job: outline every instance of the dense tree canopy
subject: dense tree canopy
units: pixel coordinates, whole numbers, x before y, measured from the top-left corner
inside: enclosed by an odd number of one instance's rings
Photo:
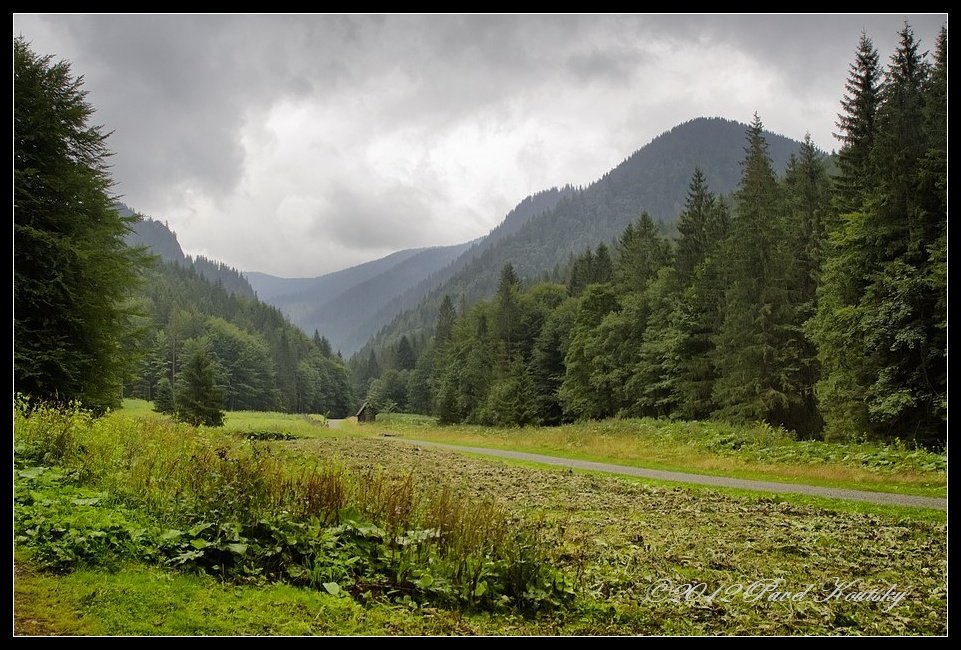
[[[514,264],[505,264],[492,297],[456,311],[446,295],[433,339],[420,346],[416,364],[421,376],[418,399],[397,406],[437,414],[441,421],[504,425],[557,424],[570,419],[639,416],[769,422],[805,436],[903,438],[936,445],[946,441],[946,34],[942,32],[931,62],[926,61],[907,24],[888,68],[882,72],[870,39],[862,34],[842,101],[838,125],[843,145],[834,167],[807,137],[780,177],[775,171],[759,116],[747,130],[739,185],[732,197],[714,197],[701,170],[693,167],[687,199],[677,221],[677,236],[672,240],[642,211],[615,242],[588,249],[553,275],[567,279],[566,288],[521,277]],[[402,384],[392,366],[378,388]]]
[[[119,405],[123,378],[128,369],[132,315],[125,302],[145,257],[123,243],[130,224],[115,211],[107,165],[107,133],[91,121],[95,109],[87,102],[81,78],[73,75],[68,63],[35,54],[21,37],[14,40],[14,347],[15,389],[35,398],[61,401],[78,400],[95,410]]]

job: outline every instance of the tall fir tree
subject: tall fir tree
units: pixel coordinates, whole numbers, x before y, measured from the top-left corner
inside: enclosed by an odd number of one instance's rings
[[[452,301],[449,295],[445,294],[438,312],[437,321],[435,327],[435,344],[440,350],[450,341],[457,321],[457,314]]]
[[[76,400],[97,411],[120,404],[123,379],[135,371],[123,342],[135,333],[125,302],[147,257],[125,245],[124,237],[129,231],[132,218],[121,218],[115,210],[107,162],[109,153],[103,127],[90,124],[95,109],[87,102],[82,77],[75,77],[66,61],[54,63],[51,56],[37,56],[22,37],[14,39],[14,389],[33,398],[63,402]]]
[[[793,417],[798,422],[797,430],[807,436],[819,434],[823,426],[816,399],[815,386],[821,377],[816,345],[805,329],[805,323],[816,314],[816,294],[826,247],[828,225],[832,222],[831,183],[822,157],[807,134],[799,153],[790,157],[783,184],[786,215],[785,239],[793,257],[789,281],[794,309],[793,323],[802,400]]]
[[[882,74],[878,54],[870,38],[863,32],[844,89],[844,94],[841,102],[842,112],[835,123],[839,130],[836,134],[842,145],[838,153],[839,174],[837,179],[835,197],[837,210],[842,214],[860,209],[864,198],[865,190],[872,185],[873,171],[870,156],[877,133],[877,113],[880,102],[880,82]]]
[[[692,176],[684,209],[677,218],[678,237],[674,268],[677,272],[679,281],[686,286],[691,283],[696,270],[717,247],[727,234],[729,218],[726,209],[709,190],[705,177],[699,168],[695,168]]]
[[[169,379],[164,375],[157,383],[156,394],[153,410],[163,414],[171,415],[176,413],[175,398],[172,385]]]
[[[520,324],[519,287],[519,280],[512,264],[508,263],[503,268],[498,283],[496,298],[496,336],[503,342],[506,355],[504,359],[508,360],[512,357],[517,339],[517,330]]]
[[[824,264],[816,314],[808,328],[819,349],[823,377],[817,388],[829,438],[865,434],[879,438],[904,437],[931,444],[946,440],[944,322],[939,314],[941,289],[936,270],[944,251],[939,246],[946,216],[943,190],[925,180],[933,125],[927,117],[943,99],[931,101],[929,67],[908,24],[899,34],[899,44],[890,61],[881,89],[875,143],[868,156],[875,174],[858,211],[841,215],[841,223],[830,234],[830,256]],[[933,76],[937,75],[937,55]]]
[[[671,252],[670,243],[658,232],[658,227],[645,211],[636,222],[628,225],[617,243],[617,262],[614,272],[614,281],[620,292],[641,292],[655,276],[660,268],[671,261]]]
[[[559,388],[559,394],[566,416],[577,419],[598,419],[612,414],[614,410],[609,396],[598,390],[596,379],[596,364],[595,360],[598,344],[597,331],[605,318],[620,308],[615,291],[609,284],[589,286],[578,300],[577,312],[564,362],[565,376]]]
[[[412,370],[416,364],[416,357],[413,349],[407,336],[405,334],[401,339],[397,346],[395,353],[395,365],[398,370]]]
[[[175,406],[177,418],[195,426],[222,426],[224,421],[224,396],[219,384],[218,378],[220,371],[216,357],[210,352],[207,341],[195,341],[178,376],[175,394]]]
[[[674,266],[679,297],[669,317],[671,326],[677,331],[676,365],[678,402],[674,414],[690,419],[705,419],[713,410],[712,393],[717,373],[715,367],[714,342],[723,320],[723,286],[720,251],[730,229],[730,219],[727,206],[710,192],[702,173],[695,168],[684,210],[678,217],[677,253]]]
[[[789,285],[791,260],[787,245],[779,190],[763,134],[763,125],[756,114],[748,132],[748,143],[737,195],[737,211],[726,251],[728,288],[725,293],[724,320],[716,340],[715,363],[719,375],[713,386],[713,397],[721,417],[737,421],[761,420],[795,429],[799,426],[794,414],[803,401],[803,387],[798,366],[800,353]]]

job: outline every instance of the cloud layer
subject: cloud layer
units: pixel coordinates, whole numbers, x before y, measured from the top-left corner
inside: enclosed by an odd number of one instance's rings
[[[13,26],[40,53],[68,59],[84,80],[98,120],[110,131],[116,189],[134,209],[169,222],[188,252],[205,254],[241,268],[289,276],[315,276],[408,247],[459,243],[487,233],[525,195],[556,185],[589,183],[666,129],[697,116],[720,116],[747,122],[756,110],[769,129],[800,140],[807,131],[824,150],[836,147],[832,132],[844,80],[862,29],[873,39],[885,64],[905,18],[929,50],[946,15],[666,16],[185,16],[17,14]]]

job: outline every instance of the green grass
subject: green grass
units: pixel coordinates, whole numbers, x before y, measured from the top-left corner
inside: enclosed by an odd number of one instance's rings
[[[941,634],[945,624],[946,520],[944,513],[805,498],[791,499],[748,492],[616,478],[604,473],[574,472],[411,445],[387,438],[353,436],[340,439],[299,440],[282,443],[293,454],[336,456],[349,467],[406,467],[419,477],[442,483],[456,482],[471,495],[496,494],[510,511],[539,518],[554,541],[553,561],[577,575],[582,608],[562,625],[566,633],[649,634]],[[866,588],[894,584],[911,587],[911,598],[890,613],[873,606],[807,601],[802,603],[686,602],[651,603],[646,593],[658,580],[699,581],[711,586],[780,578],[789,589],[814,583],[818,589],[836,577],[852,580]]]
[[[110,567],[125,561],[144,561],[214,574],[229,580],[282,581],[337,593],[375,594],[391,601],[443,604],[473,610],[500,610],[530,613],[563,606],[574,597],[569,579],[546,562],[549,542],[539,537],[537,528],[511,516],[490,498],[471,499],[432,481],[416,482],[404,471],[353,472],[332,459],[302,458],[302,462],[286,462],[269,441],[247,440],[216,428],[192,427],[158,416],[132,416],[121,411],[97,419],[78,409],[63,411],[40,406],[31,410],[19,401],[15,414],[15,492],[16,542],[46,568],[65,572],[86,565]]]
[[[709,486],[657,479],[623,475],[616,479],[643,486],[684,489],[693,493],[716,493],[749,500],[790,504],[804,507],[831,510],[835,511],[921,521],[937,524],[946,524],[948,511],[939,509],[869,503],[861,501],[830,498],[790,493],[768,494],[752,490],[715,486]],[[516,459],[496,458],[496,461],[514,466],[555,472],[560,475],[573,474],[590,475],[607,478],[611,477],[611,473],[606,472],[573,468],[561,468],[536,462]],[[466,451],[465,456],[487,460],[495,460],[491,457]]]
[[[542,454],[566,458],[738,478],[937,497],[946,497],[946,457],[942,454],[867,443],[833,443],[793,440],[784,432],[762,425],[740,427],[716,422],[674,422],[662,420],[611,420],[573,424],[559,427],[496,428],[466,425],[437,426],[433,418],[403,414],[392,414],[380,417],[374,425],[361,425],[348,421],[344,429],[357,435],[389,431],[414,439]]]
[[[266,432],[285,434],[294,437],[311,437],[332,435],[328,428],[326,418],[318,414],[292,414],[276,412],[227,411],[223,430],[230,433],[251,434]],[[145,416],[154,417],[158,415],[152,410],[152,403],[138,399],[125,399],[120,412],[128,415],[141,417]]]
[[[15,458],[62,465],[60,470],[38,471],[18,465],[15,488],[18,509],[15,596],[16,634],[139,635],[459,634],[936,635],[946,634],[946,513],[798,496],[760,496],[756,492],[691,486],[553,468],[419,447],[375,435],[383,431],[435,427],[416,418],[393,416],[374,425],[329,430],[325,435],[259,442],[216,429],[195,429],[134,408],[93,421],[81,413],[51,414],[45,423],[15,418]],[[517,567],[547,565],[572,578],[577,596],[571,605],[526,617],[510,610],[478,612],[457,604],[401,599],[379,591],[343,590],[339,597],[289,578],[277,582],[253,574],[201,575],[194,569],[132,556],[130,540],[161,540],[153,547],[163,560],[177,516],[201,517],[200,526],[218,516],[287,511],[304,500],[258,501],[289,480],[295,497],[297,476],[328,466],[336,477],[350,477],[343,497],[379,521],[387,521],[404,503],[436,504],[435,516],[456,511],[482,518],[501,512],[509,530],[528,528],[549,545]],[[785,589],[820,588],[839,577],[867,590],[895,585],[910,592],[897,607],[886,611],[879,603],[806,600],[802,602],[650,598],[654,584],[700,583],[711,589],[761,580],[782,580]],[[179,527],[176,553],[209,549],[209,529]],[[271,429],[284,419],[267,416],[250,429]],[[414,509],[408,514],[423,527],[427,511]],[[41,532],[51,535],[44,545],[27,540]],[[280,532],[300,538],[296,525]],[[471,509],[470,504],[485,504],[494,509]]]
[[[224,583],[209,576],[180,574],[140,565],[127,565],[113,572],[96,569],[84,569],[60,576],[43,573],[24,560],[18,561],[14,592],[15,635],[132,635],[136,636],[169,635],[299,636],[304,635],[426,635],[479,633],[478,623],[471,624],[456,612],[429,608],[415,609],[378,603],[362,604],[352,599],[281,584],[247,586]],[[485,617],[475,617],[481,623]]]

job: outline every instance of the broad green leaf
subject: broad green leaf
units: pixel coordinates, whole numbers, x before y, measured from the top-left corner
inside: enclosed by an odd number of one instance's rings
[[[334,582],[326,582],[322,584],[324,588],[329,594],[336,596],[340,595],[342,592],[342,590],[338,583]]]

